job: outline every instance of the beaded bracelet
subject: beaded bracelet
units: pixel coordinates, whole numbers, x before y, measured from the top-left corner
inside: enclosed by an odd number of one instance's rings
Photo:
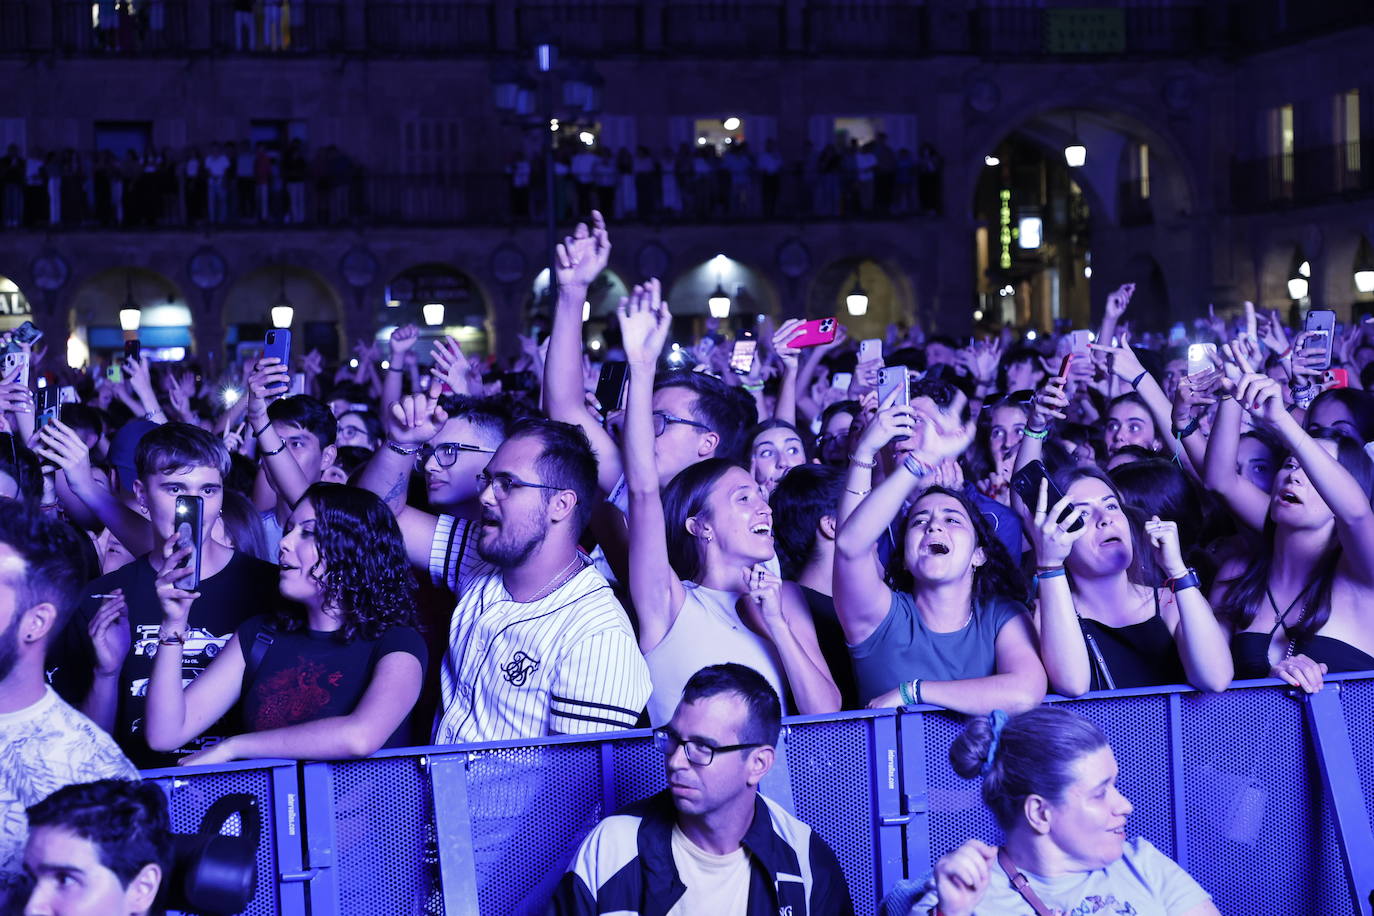
[[[849,463],[854,466],[871,470],[877,467],[876,461],[863,461],[851,455],[849,459]]]
[[[1023,429],[1023,434],[1027,437],[1038,440],[1043,440],[1047,438],[1049,430],[1048,427],[1043,429],[1034,429],[1028,426]]]

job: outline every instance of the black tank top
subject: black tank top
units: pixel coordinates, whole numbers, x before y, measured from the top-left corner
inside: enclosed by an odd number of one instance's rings
[[[1093,638],[1116,688],[1132,688],[1186,683],[1186,677],[1175,640],[1161,617],[1158,590],[1153,590],[1155,612],[1150,618],[1140,623],[1114,628],[1097,621],[1079,617],[1080,626],[1085,635]],[[1108,689],[1095,657],[1090,659],[1093,670],[1092,690]]]
[[[1327,665],[1329,673],[1374,670],[1374,657],[1338,639],[1316,635],[1300,640],[1296,648],[1297,653],[1306,655],[1314,661]]]
[[[1271,666],[1267,655],[1272,638],[1272,634],[1256,631],[1235,633],[1231,638],[1230,645],[1235,670],[1234,675],[1237,680],[1269,678]]]

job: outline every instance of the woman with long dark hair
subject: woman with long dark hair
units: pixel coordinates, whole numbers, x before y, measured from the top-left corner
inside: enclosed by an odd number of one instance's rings
[[[1005,549],[979,511],[962,493],[934,485],[939,464],[965,451],[973,437],[966,397],[950,384],[941,382],[920,384],[909,407],[894,403],[895,391],[860,438],[852,455],[835,547],[834,606],[850,648],[860,700],[873,707],[929,703],[964,713],[986,713],[994,708],[1024,709],[1039,703],[1045,692],[1045,674],[1036,652],[1031,627],[1016,596],[1023,590]],[[887,577],[879,561],[878,543],[896,518],[903,518]],[[883,449],[896,453],[898,463],[880,484],[872,486],[872,472]]]
[[[175,537],[166,543],[156,583],[164,614],[148,694],[146,730],[149,746],[164,751],[184,746],[240,703],[244,732],[180,760],[183,765],[265,757],[335,759],[369,756],[381,747],[408,744],[407,721],[420,692],[426,658],[425,643],[415,628],[414,589],[398,524],[383,502],[370,492],[335,484],[314,484],[291,512],[280,546],[280,590],[287,603],[245,622],[199,677],[183,689],[181,678],[183,653],[194,636],[187,613],[198,593],[181,588],[191,547],[178,547]]]
[[[658,280],[650,280],[620,302],[619,319],[630,375],[624,434],[624,467],[629,496],[630,589],[639,625],[639,640],[655,686],[648,705],[651,721],[658,725],[670,718],[686,682],[700,667],[734,661],[758,670],[782,696],[788,690],[799,713],[819,713],[839,710],[840,696],[824,660],[805,601],[794,583],[784,584],[770,566],[775,556],[771,509],[761,488],[747,469],[726,459],[713,458],[690,464],[661,492],[655,458],[655,441],[672,426],[699,421],[652,410],[655,369],[668,337],[671,317],[660,297]]]
[[[1231,560],[1219,573],[1216,591],[1219,612],[1232,631],[1231,648],[1239,678],[1278,677],[1311,693],[1320,689],[1326,672],[1374,669],[1374,557],[1374,512],[1371,508],[1374,468],[1359,442],[1333,429],[1316,429],[1310,435],[1284,407],[1279,383],[1256,373],[1247,373],[1239,380],[1234,401],[1223,401],[1214,437],[1229,431],[1232,441],[1217,444],[1219,469],[1236,450],[1234,439],[1242,407],[1275,433],[1289,453],[1278,473],[1263,516],[1261,546],[1248,560]],[[1258,502],[1259,490],[1237,475],[1231,489],[1254,491],[1245,502]]]
[[[1184,563],[1176,522],[1154,517],[1144,521],[1129,513],[1112,478],[1095,466],[1083,465],[1060,472],[1055,478],[1064,497],[1051,506],[1043,483],[1029,527],[1037,562],[1037,621],[1046,668],[1053,690],[1074,697],[1090,690],[1150,686],[1184,682],[1205,690],[1220,691],[1230,684],[1233,673],[1224,633],[1202,591],[1198,574]],[[1147,543],[1154,549],[1154,563],[1145,548]],[[1159,586],[1159,569],[1168,582]]]

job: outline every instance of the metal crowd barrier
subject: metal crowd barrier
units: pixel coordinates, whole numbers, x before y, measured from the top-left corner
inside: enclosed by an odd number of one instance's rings
[[[193,829],[211,801],[231,791],[257,796],[264,814],[258,891],[246,914],[280,916],[520,916],[541,912],[580,841],[600,818],[665,787],[663,760],[645,730],[603,736],[395,750],[348,762],[261,761],[146,772],[168,792],[176,829]],[[1096,693],[1076,700],[1054,699],[1097,723],[1106,732],[1120,763],[1122,789],[1135,805],[1127,831],[1144,836],[1186,868],[1213,896],[1223,914],[1370,916],[1374,879],[1374,673],[1328,677],[1327,689],[1309,698],[1276,681],[1244,682],[1221,694],[1198,694],[1184,687]],[[836,851],[860,914],[871,914],[897,879],[925,877],[933,860],[973,835],[995,843],[999,832],[982,802],[979,784],[952,773],[948,749],[961,726],[959,716],[925,707],[790,718],[765,792],[812,826]]]

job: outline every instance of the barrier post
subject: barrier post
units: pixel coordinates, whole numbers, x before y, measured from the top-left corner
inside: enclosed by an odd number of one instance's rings
[[[1173,693],[1168,696],[1168,721],[1170,754],[1169,773],[1173,807],[1174,843],[1175,860],[1186,872],[1190,867],[1190,856],[1187,825],[1186,794],[1184,775],[1184,751],[1182,721],[1182,702],[1180,693]]]
[[[905,877],[915,879],[925,875],[933,861],[930,838],[930,798],[926,766],[925,717],[921,712],[903,710],[898,717],[898,742],[902,763],[901,782],[903,807],[907,817],[905,835],[905,843],[907,866]]]
[[[1327,683],[1325,689],[1308,696],[1305,705],[1315,753],[1322,776],[1324,797],[1333,817],[1346,875],[1350,886],[1355,911],[1363,916],[1371,916],[1370,894],[1374,891],[1374,835],[1371,831],[1348,729],[1339,698],[1341,683]]]
[[[879,898],[899,880],[905,877],[904,849],[904,832],[909,820],[901,792],[901,770],[898,740],[898,714],[871,718],[872,742],[871,770],[877,817],[875,827],[875,841],[877,852],[877,885]]]
[[[478,888],[475,858],[472,841],[472,821],[467,779],[468,753],[440,754],[427,757],[426,764],[431,783],[441,882],[446,915],[451,916],[476,911]]]
[[[302,763],[301,772],[301,793],[304,827],[305,867],[312,875],[306,890],[311,916],[337,916],[341,911],[340,891],[338,886],[336,813],[334,803],[333,770],[327,763]]]

